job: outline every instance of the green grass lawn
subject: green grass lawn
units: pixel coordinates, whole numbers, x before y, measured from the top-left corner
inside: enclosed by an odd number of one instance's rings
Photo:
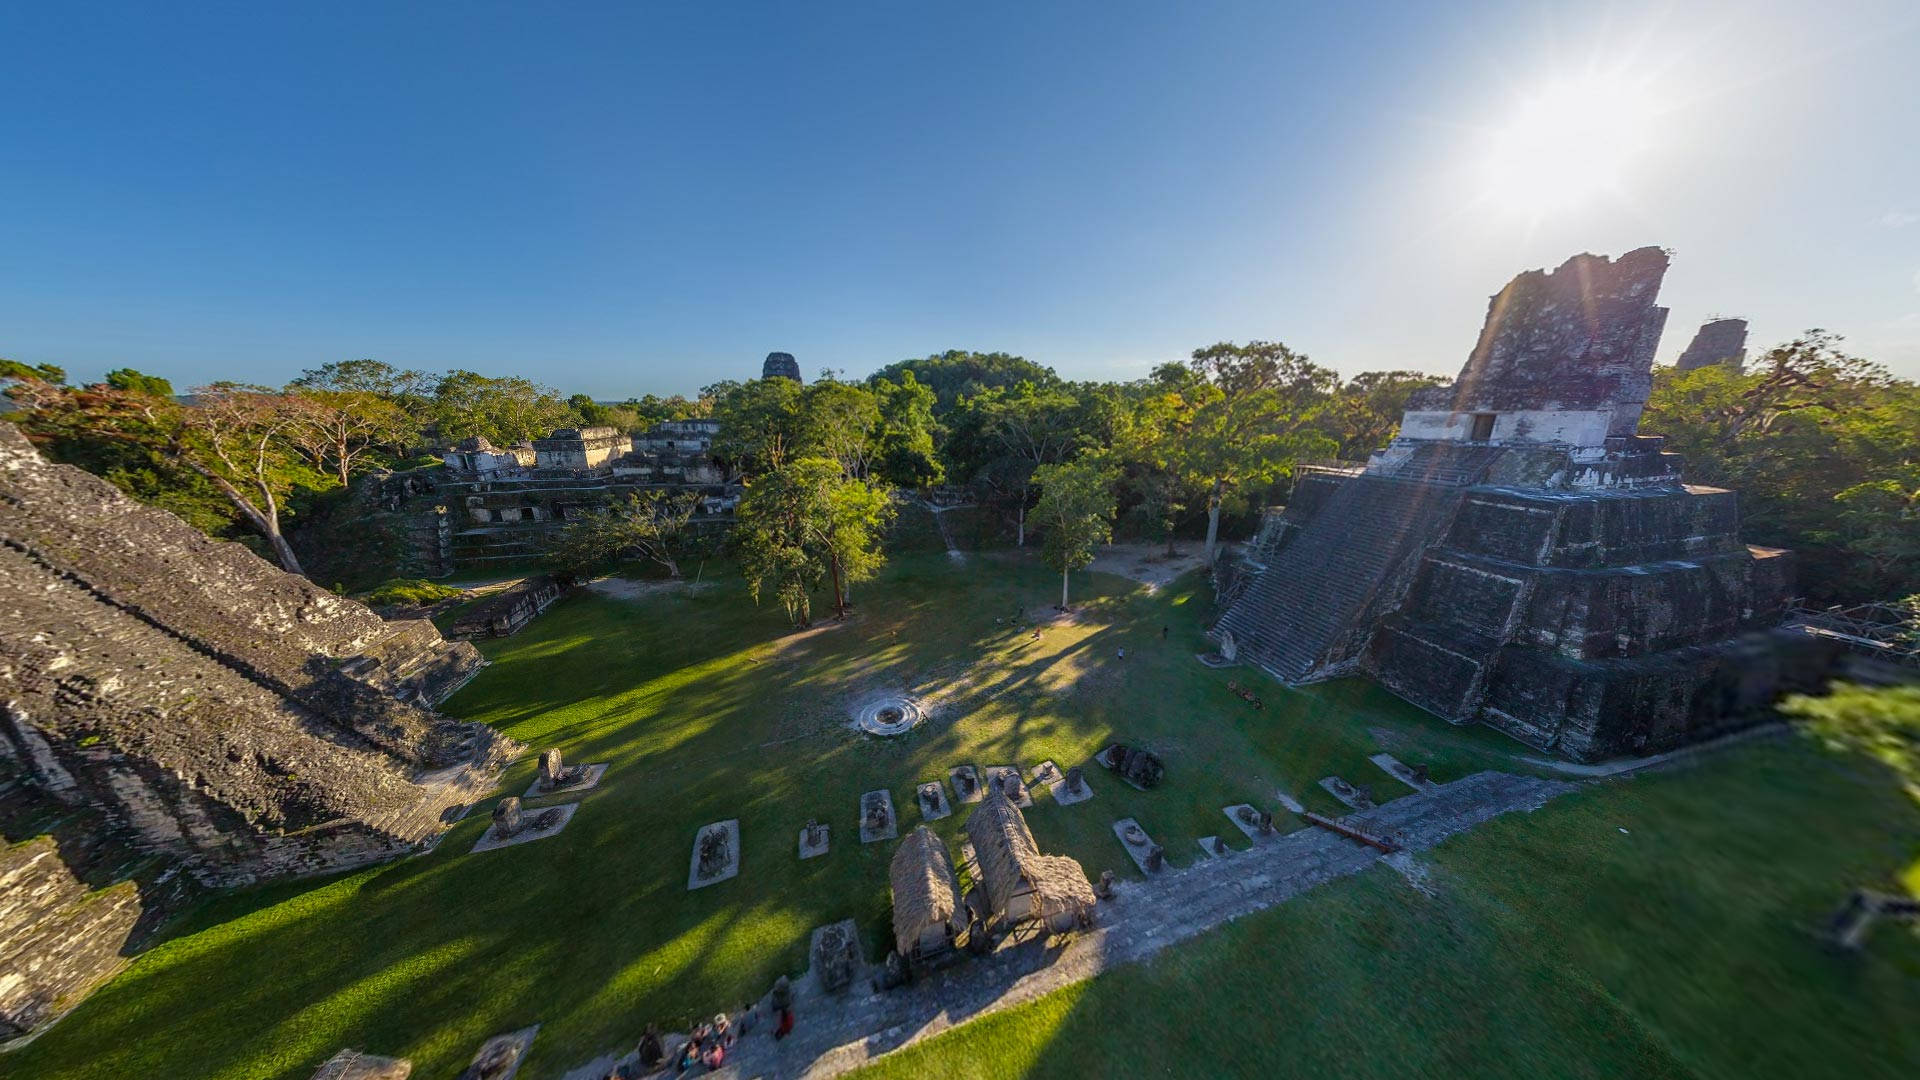
[[[1237,836],[1218,808],[1245,800],[1271,807],[1276,786],[1336,813],[1314,781],[1331,772],[1398,794],[1366,756],[1385,748],[1445,779],[1511,763],[1518,746],[1480,729],[1452,729],[1360,680],[1290,692],[1242,669],[1214,672],[1195,663],[1209,600],[1193,577],[1153,595],[1119,578],[1079,576],[1080,617],[1032,642],[1011,618],[1057,597],[1058,578],[1016,552],[979,552],[958,563],[940,554],[907,554],[856,593],[856,619],[791,636],[776,606],[752,607],[737,579],[708,565],[709,588],[622,601],[577,592],[512,639],[480,643],[494,663],[444,708],[576,761],[613,766],[561,837],[472,856],[482,817],[459,824],[433,854],[333,878],[228,894],[207,905],[40,1040],[3,1060],[8,1077],[301,1077],[342,1045],[413,1058],[418,1076],[452,1075],[487,1035],[537,1022],[544,1025],[521,1077],[544,1079],[631,1040],[648,1020],[670,1025],[757,997],[777,974],[802,969],[807,930],[851,915],[877,955],[886,936],[888,844],[857,844],[857,800],[864,790],[890,788],[906,828],[918,822],[911,789],[957,764],[1080,763],[1113,739],[1150,744],[1168,761],[1167,783],[1144,794],[1092,772],[1095,800],[1058,808],[1041,792],[1029,818],[1042,847],[1076,856],[1090,872],[1133,873],[1108,824],[1133,815],[1183,864],[1202,834]],[[1227,929],[1146,968],[1125,970],[908,1052],[895,1070],[931,1056],[956,1076],[1132,1067],[1134,1045],[1158,1071],[1200,1076],[1218,1071],[1199,1047],[1230,1042],[1233,1061],[1389,1073],[1402,1061],[1462,1073],[1567,1058],[1561,1073],[1729,1067],[1765,1035],[1782,1009],[1816,1017],[1842,1036],[1916,1006],[1910,936],[1850,965],[1819,955],[1797,930],[1854,884],[1883,878],[1920,848],[1920,815],[1879,778],[1863,778],[1806,748],[1771,747],[1725,756],[1694,772],[1617,784],[1460,839],[1439,852],[1435,900],[1376,871]],[[740,877],[690,894],[683,887],[696,827],[733,816],[742,822]],[[885,691],[913,691],[936,706],[934,720],[910,735],[880,741],[848,729],[852,706]],[[810,816],[834,827],[829,856],[798,862],[795,835]],[[1225,690],[1229,677],[1256,684],[1268,707],[1258,713]],[[533,774],[531,755],[508,772],[502,793],[522,791]],[[952,841],[964,814],[938,824]]]
[[[1596,785],[1533,814],[1501,818],[1432,852],[1428,896],[1383,866],[1235,923],[1174,952],[988,1017],[883,1059],[858,1076],[975,1078],[1035,1075],[1477,1077],[1912,1077],[1920,1066],[1920,938],[1908,928],[1884,924],[1865,953],[1836,956],[1808,933],[1853,883],[1881,884],[1920,849],[1920,814],[1885,776],[1790,741],[1729,749],[1698,767]]]

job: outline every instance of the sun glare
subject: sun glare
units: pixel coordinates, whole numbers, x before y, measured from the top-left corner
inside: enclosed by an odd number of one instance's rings
[[[1633,168],[1645,155],[1659,126],[1660,110],[1652,93],[1624,78],[1584,77],[1551,82],[1518,99],[1505,124],[1491,131],[1482,160],[1487,197],[1498,205],[1532,216],[1578,208],[1601,196],[1622,193]]]

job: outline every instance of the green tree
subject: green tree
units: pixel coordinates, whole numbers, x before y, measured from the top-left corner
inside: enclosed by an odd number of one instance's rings
[[[900,361],[885,367],[871,377],[870,381],[886,380],[900,385],[909,374],[936,396],[931,409],[933,418],[942,421],[959,406],[962,400],[993,388],[1010,388],[1026,381],[1042,387],[1062,382],[1051,369],[1020,357],[1001,352],[983,353],[965,350],[949,350],[922,358]]]
[[[713,401],[713,417],[720,422],[720,430],[712,451],[738,476],[751,477],[773,470],[796,455],[806,438],[801,385],[789,379],[776,378],[714,384],[702,393]]]
[[[673,492],[655,489],[632,495],[601,513],[590,513],[570,522],[550,543],[548,558],[558,568],[581,577],[605,571],[623,558],[638,557],[661,566],[672,579],[681,577],[679,562],[690,534],[690,523],[702,500],[698,492]]]
[[[1091,563],[1100,545],[1109,540],[1116,504],[1111,488],[1114,477],[1110,468],[1096,456],[1091,455],[1070,463],[1041,465],[1035,469],[1033,479],[1041,492],[1032,517],[1043,534],[1042,556],[1047,565],[1062,572],[1061,610],[1067,610],[1069,573]]]
[[[876,435],[880,422],[880,408],[874,394],[865,387],[825,378],[804,388],[798,405],[800,416],[800,452],[832,458],[840,464],[844,477],[866,478],[876,446]]]
[[[1393,370],[1360,373],[1340,386],[1325,412],[1327,434],[1339,442],[1338,457],[1351,460],[1364,460],[1371,452],[1384,446],[1395,437],[1410,395],[1418,389],[1447,384],[1448,380],[1442,377],[1413,371]]]
[[[846,478],[838,462],[821,456],[791,460],[749,481],[736,512],[738,542],[749,587],[756,601],[766,592],[778,596],[795,626],[810,624],[810,592],[823,580],[831,581],[837,618],[847,614],[850,586],[873,575],[885,561],[879,545],[895,510],[887,493],[866,481]]]
[[[0,383],[28,381],[56,386],[65,384],[67,376],[64,369],[52,364],[29,365],[0,357]]]
[[[122,368],[107,372],[105,378],[106,384],[114,389],[166,398],[174,397],[174,390],[169,380],[162,377],[148,375],[131,368]]]
[[[1910,794],[1920,800],[1920,686],[1871,687],[1835,682],[1825,696],[1791,695],[1780,704],[1781,711],[1804,722],[1809,730],[1834,749],[1864,754],[1888,766],[1901,778]]]
[[[1920,463],[1920,385],[1891,377],[1881,366],[1843,352],[1838,336],[1815,330],[1767,352],[1745,373],[1715,364],[1684,373],[1667,368],[1657,372],[1640,430],[1666,437],[1667,447],[1683,456],[1690,481],[1740,491],[1745,532],[1754,542],[1795,548],[1801,586],[1810,597],[1829,602],[1883,598],[1920,590],[1920,562],[1911,557],[1916,463]]]
[[[1229,503],[1244,497],[1247,491],[1289,474],[1297,460],[1332,456],[1339,444],[1320,427],[1321,411],[1338,383],[1335,375],[1280,343],[1256,341],[1243,345],[1220,343],[1195,351],[1184,372],[1176,365],[1164,365],[1153,377],[1163,393],[1172,397],[1165,405],[1167,443],[1161,457],[1182,482],[1205,490],[1208,523],[1204,558],[1211,564],[1216,552],[1220,514]]]
[[[877,375],[869,382],[879,404],[878,473],[887,482],[903,488],[923,488],[938,484],[944,479],[945,472],[936,449],[936,434],[940,430],[933,413],[936,396],[931,389],[919,383],[913,371],[903,371],[900,383]]]
[[[1061,463],[1081,447],[1083,431],[1081,401],[1071,388],[1056,381],[1045,385],[1025,381],[1013,387],[992,387],[963,400],[956,415],[957,455],[976,481],[1010,506],[1016,519],[1016,546],[1024,546],[1034,472],[1041,465]]]
[[[519,377],[490,378],[468,370],[455,370],[444,375],[434,387],[431,409],[440,439],[452,443],[477,435],[503,447],[545,435],[573,420],[572,408],[554,391]]]
[[[8,394],[28,411],[19,420],[30,433],[66,446],[109,444],[118,452],[94,457],[128,474],[142,474],[178,490],[186,485],[165,479],[173,469],[188,473],[220,495],[235,515],[264,541],[271,556],[291,573],[304,572],[281,527],[286,501],[296,485],[312,476],[300,467],[288,434],[297,421],[299,405],[292,397],[259,387],[224,382],[192,390],[192,404],[101,384],[76,389],[36,379],[22,380]]]

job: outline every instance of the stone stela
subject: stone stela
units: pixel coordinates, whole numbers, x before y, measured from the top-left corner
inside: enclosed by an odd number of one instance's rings
[[[474,853],[541,839],[558,834],[572,818],[580,804],[574,803],[526,811],[520,798],[510,796],[500,800],[493,808],[489,827],[472,849]]]
[[[564,765],[561,750],[549,748],[540,754],[538,772],[534,781],[523,797],[528,799],[554,794],[586,791],[596,786],[608,767],[605,763],[585,765]]]
[[[691,854],[687,887],[689,891],[725,881],[738,875],[741,857],[738,819],[730,819],[702,827],[696,834]]]

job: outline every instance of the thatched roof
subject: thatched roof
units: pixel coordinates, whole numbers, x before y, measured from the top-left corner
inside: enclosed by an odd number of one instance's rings
[[[896,850],[890,865],[890,878],[893,902],[893,922],[898,950],[904,957],[911,953],[926,925],[952,923],[961,905],[956,877],[944,843],[924,824],[908,834]]]
[[[1039,850],[1019,808],[1008,799],[1000,788],[992,787],[965,823],[992,912],[997,916],[1007,911],[1011,898],[1030,887],[1038,896],[1043,913],[1095,904],[1096,897],[1080,864],[1070,857],[1044,855]]]

